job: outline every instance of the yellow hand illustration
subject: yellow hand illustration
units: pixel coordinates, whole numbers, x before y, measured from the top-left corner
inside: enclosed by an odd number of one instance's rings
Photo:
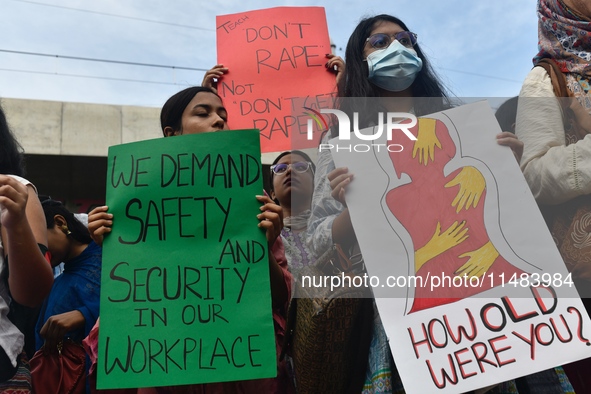
[[[420,164],[427,165],[429,158],[434,162],[434,153],[435,147],[439,147],[441,150],[441,144],[436,135],[436,120],[432,119],[418,118],[418,132],[417,139],[414,144],[412,157],[415,158],[418,151],[418,159]]]
[[[469,209],[471,204],[475,208],[479,201],[482,194],[486,187],[486,183],[484,178],[480,171],[474,167],[468,166],[470,167],[465,167],[450,181],[444,186],[448,188],[459,185],[459,190],[455,198],[452,203],[452,207],[456,207],[456,213],[460,212],[462,208]]]
[[[459,223],[456,221],[444,231],[441,233],[441,224],[438,222],[434,233],[430,240],[422,247],[415,252],[415,273],[428,261],[446,251],[459,244],[468,238],[468,228],[464,228],[465,220]]]
[[[467,252],[459,256],[460,258],[469,257],[469,260],[454,273],[458,276],[461,276],[465,274],[469,277],[480,277],[485,274],[499,255],[499,253],[490,241],[480,248],[470,252]]]

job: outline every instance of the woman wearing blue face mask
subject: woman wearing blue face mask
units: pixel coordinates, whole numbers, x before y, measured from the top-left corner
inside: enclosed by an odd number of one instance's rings
[[[374,51],[368,54],[365,60],[368,65],[369,73],[368,78],[373,84],[386,91],[397,92],[403,91],[409,88],[413,83],[417,75],[422,69],[423,63],[421,59],[413,48],[416,43],[416,34],[408,31],[401,31],[391,35],[384,33],[376,33],[369,37],[367,41],[374,50]],[[397,25],[392,24],[392,27]]]
[[[338,68],[337,81],[342,81],[339,85],[340,110],[346,112],[351,120],[355,111],[359,117],[359,129],[376,124],[378,112],[409,112],[419,116],[452,108],[450,95],[431,67],[428,60],[420,48],[416,35],[399,19],[383,14],[361,20],[350,37],[346,50],[346,69],[340,57],[331,57],[326,66],[330,69],[336,64]],[[329,150],[324,150],[319,154],[313,203],[317,214],[313,211],[308,231],[311,238],[311,248],[319,256],[334,243],[355,243],[355,237],[344,200],[345,189],[354,176],[344,168],[335,169]],[[524,146],[512,133],[501,133],[496,137],[499,144],[508,146],[519,155]],[[324,143],[333,136],[330,131],[324,138]]]
[[[360,129],[377,124],[377,112],[408,112],[421,116],[451,108],[450,95],[439,79],[419,46],[416,35],[399,19],[388,15],[378,15],[361,21],[350,37],[346,51],[346,71],[341,58],[331,57],[326,65],[330,69],[337,64],[339,85],[340,109],[348,114],[350,120],[354,111],[359,117],[358,125]],[[345,199],[346,187],[354,178],[347,168],[335,168],[330,151],[325,149],[319,152],[312,205],[312,210],[307,229],[309,246],[314,256],[319,257],[335,243],[355,249],[357,243]],[[364,386],[359,390],[364,393],[403,393],[404,389],[395,367],[381,319],[374,304],[374,319]],[[501,133],[496,137],[499,144],[508,146],[519,155],[524,145],[510,133]],[[520,382],[510,381],[492,388],[480,389],[477,393],[516,393]],[[336,130],[331,130],[324,137],[322,143],[336,135]],[[539,373],[521,379],[543,380]],[[556,373],[551,369],[548,373],[554,377]],[[530,385],[529,380],[521,385]]]
[[[330,71],[336,64],[338,71],[337,77],[340,99],[339,108],[351,116],[354,111],[359,115],[359,129],[375,124],[378,112],[412,112],[420,116],[452,107],[447,92],[436,76],[418,45],[416,34],[412,33],[402,21],[389,15],[379,15],[361,21],[350,37],[346,51],[346,71],[341,58],[331,57],[326,65]],[[336,169],[329,151],[324,150],[319,153],[311,215],[308,225],[308,241],[311,250],[316,257],[320,256],[335,243],[347,247],[357,244],[343,192],[353,176],[344,168]],[[387,337],[374,304],[374,320],[364,385],[358,389],[364,393],[403,393],[404,389],[395,368],[390,352]],[[349,249],[350,254],[355,250],[354,246]],[[416,103],[413,97],[421,97]],[[332,136],[326,135],[324,142]],[[374,97],[379,99],[366,100]]]
[[[343,61],[340,57],[329,55],[327,66],[330,71],[335,65],[338,69],[337,78],[339,95],[342,99],[340,109],[350,114],[355,111],[359,113],[360,126],[368,126],[377,120],[376,114],[380,111],[401,112],[413,112],[417,117],[451,108],[450,94],[433,69],[420,47],[417,34],[413,33],[399,18],[384,14],[372,17],[363,19],[355,29],[350,38],[346,50],[346,70]],[[510,147],[519,158],[524,145],[508,132],[497,135],[498,143]],[[354,100],[350,98],[370,98],[382,96],[381,105],[376,108],[374,100]]]
[[[417,40],[417,34],[411,32],[401,20],[392,16],[383,14],[362,20],[351,35],[346,50],[346,74],[339,90],[339,96],[345,98],[396,97],[405,99],[392,101],[398,108],[386,108],[399,112],[412,111],[418,116],[450,108],[451,104],[446,89],[433,70],[421,49]],[[413,102],[412,97],[428,98]],[[346,107],[347,99],[342,102]]]

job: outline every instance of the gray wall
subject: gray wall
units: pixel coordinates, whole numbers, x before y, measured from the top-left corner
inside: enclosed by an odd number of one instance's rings
[[[104,204],[108,147],[112,145],[161,137],[158,108],[58,102],[3,98],[2,102],[10,127],[25,150],[27,178],[35,184],[40,193],[64,201],[72,211],[85,212],[97,205]]]
[[[2,104],[11,127],[27,154],[86,156],[104,157],[108,155],[108,146],[161,137],[159,121],[159,109],[139,107],[45,101],[3,98]]]

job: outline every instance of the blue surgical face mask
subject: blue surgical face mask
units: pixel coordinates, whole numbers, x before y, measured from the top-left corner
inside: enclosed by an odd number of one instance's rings
[[[369,80],[377,86],[386,90],[396,92],[404,90],[411,86],[422,67],[422,61],[417,55],[414,49],[405,47],[395,39],[386,49],[374,51],[367,56],[367,60],[369,71]]]

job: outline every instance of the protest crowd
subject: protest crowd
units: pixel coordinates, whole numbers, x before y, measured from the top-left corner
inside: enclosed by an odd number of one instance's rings
[[[101,302],[101,275],[129,285],[129,297],[174,298],[167,290],[167,275],[173,277],[174,255],[147,274],[164,280],[163,294],[132,285],[122,272],[133,269],[127,262],[102,275],[103,245],[122,219],[108,205],[92,209],[85,224],[62,203],[51,198],[25,178],[22,149],[11,131],[4,113],[0,108],[1,167],[0,176],[1,235],[0,286],[0,393],[274,393],[406,393],[393,353],[398,339],[388,336],[370,288],[356,290],[364,293],[326,302],[329,293],[294,297],[299,278],[304,274],[333,273],[362,276],[366,269],[346,197],[349,186],[359,181],[349,168],[336,165],[330,150],[321,150],[316,157],[302,148],[279,152],[265,176],[270,187],[251,196],[259,209],[240,213],[257,217],[255,225],[264,236],[263,254],[268,257],[269,314],[272,318],[276,370],[271,376],[257,379],[237,379],[232,377],[195,384],[126,385],[121,388],[99,389],[101,358],[99,306]],[[591,281],[591,91],[591,5],[581,0],[538,0],[539,48],[519,96],[506,102],[496,113],[502,132],[496,136],[496,143],[512,151],[582,298]],[[325,72],[333,77],[337,107],[346,114],[360,113],[359,125],[373,127],[378,111],[415,114],[421,131],[429,128],[425,115],[452,109],[457,105],[431,65],[411,27],[393,15],[378,15],[362,19],[350,35],[344,58],[326,53]],[[207,71],[200,86],[185,88],[168,99],[160,111],[161,143],[201,134],[228,130],[235,113],[228,113],[218,89],[228,72],[241,65],[217,65]],[[591,357],[469,391],[477,394],[591,393]],[[408,175],[420,177],[430,161],[434,163],[447,148],[438,123],[433,122],[431,137],[422,132],[414,146],[404,151],[413,158],[392,155],[392,161]],[[239,337],[232,343],[215,342],[211,361],[220,356],[236,366],[254,365],[251,338]],[[460,217],[453,225],[438,225],[435,234],[453,240],[455,246],[481,242]],[[481,277],[500,255],[487,237],[482,242],[494,259],[473,265],[460,263],[451,273]],[[415,251],[413,274],[451,248],[432,245]],[[425,294],[415,299],[411,314],[457,300],[453,293],[437,304]],[[454,215],[477,206],[479,199],[461,200],[450,190]],[[244,286],[246,276],[237,271],[221,271],[222,281]],[[393,194],[386,199],[393,214],[405,209],[407,201]],[[216,207],[225,225],[231,202],[202,201]],[[338,134],[333,122],[315,143],[326,144]],[[463,184],[460,174],[438,179],[445,188]],[[183,296],[197,294],[185,269]],[[251,361],[235,357],[234,348],[247,346]],[[181,368],[184,361],[167,355],[167,363]],[[424,230],[428,225],[413,215],[414,226]],[[147,238],[149,216],[137,239]],[[210,316],[226,319],[213,304]],[[180,293],[181,270],[177,269]],[[461,169],[464,175],[473,167]]]

